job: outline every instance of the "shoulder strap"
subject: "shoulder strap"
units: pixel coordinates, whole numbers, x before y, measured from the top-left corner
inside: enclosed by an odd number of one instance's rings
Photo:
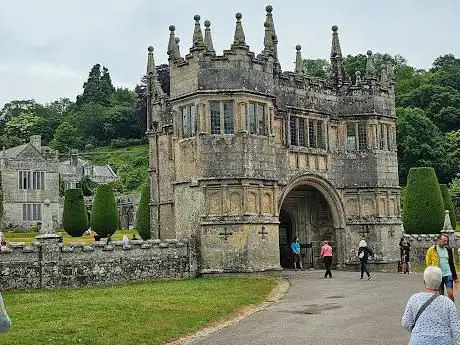
[[[427,307],[439,296],[439,294],[435,294],[427,300],[421,307],[418,311],[416,315],[414,323],[412,329],[414,328],[416,323],[420,316]]]

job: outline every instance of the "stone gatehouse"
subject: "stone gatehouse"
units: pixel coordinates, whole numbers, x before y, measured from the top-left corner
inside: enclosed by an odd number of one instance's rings
[[[337,267],[347,268],[357,262],[356,253],[359,240],[364,237],[376,253],[376,266],[393,269],[399,254],[398,242],[402,234],[395,128],[394,78],[392,66],[376,71],[371,50],[367,52],[367,64],[363,76],[358,72],[351,78],[345,71],[337,26],[332,27],[331,70],[327,81],[311,78],[303,66],[300,45],[296,47],[294,72],[282,71],[278,58],[278,43],[271,6],[267,6],[265,23],[259,34],[264,34],[264,49],[258,54],[252,52],[246,43],[241,14],[237,13],[233,44],[219,56],[214,49],[210,22],[205,20],[203,33],[198,14],[194,18],[193,45],[186,56],[181,55],[175,27],[171,24],[168,50],[170,74],[170,95],[163,94],[156,74],[152,46],[148,54],[149,95],[147,124],[150,147],[150,171],[152,237],[185,239],[196,235],[198,250],[198,269],[200,273],[250,271],[279,269],[289,264],[289,244],[297,235],[302,243],[313,243],[315,254],[321,240],[330,240],[334,244]]]

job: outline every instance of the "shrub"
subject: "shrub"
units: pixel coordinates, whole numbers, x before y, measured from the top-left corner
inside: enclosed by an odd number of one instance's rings
[[[453,229],[456,229],[456,217],[454,207],[452,200],[452,197],[449,191],[448,186],[444,184],[440,184],[440,187],[443,200],[444,209],[449,211],[450,218]]]
[[[102,237],[106,237],[113,234],[118,229],[119,221],[118,211],[114,193],[112,187],[105,183],[97,188],[93,203],[91,217],[91,224],[92,230],[99,234]]]
[[[427,167],[418,167],[409,169],[404,201],[403,218],[404,228],[407,233],[415,233],[428,234],[437,233],[443,228],[444,214],[444,207],[440,187],[434,169]]]
[[[142,239],[145,240],[149,239],[151,237],[150,220],[150,209],[149,205],[150,195],[150,187],[148,183],[146,183],[143,188],[139,205],[137,215],[137,222],[136,227],[139,234]]]
[[[87,212],[83,196],[82,189],[78,188],[76,189],[69,189],[65,191],[64,207],[63,212],[63,218],[62,222],[64,230],[72,237],[81,237],[87,228],[88,224],[88,219]]]

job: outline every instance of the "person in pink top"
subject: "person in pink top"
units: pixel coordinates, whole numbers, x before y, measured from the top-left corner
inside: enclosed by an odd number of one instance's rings
[[[331,268],[332,260],[332,248],[328,243],[328,241],[323,241],[321,249],[320,257],[322,258],[326,268],[326,271],[324,277],[325,278],[329,277],[332,278]]]

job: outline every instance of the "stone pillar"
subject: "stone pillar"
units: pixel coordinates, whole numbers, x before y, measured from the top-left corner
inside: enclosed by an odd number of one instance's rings
[[[455,231],[452,226],[451,223],[450,219],[449,210],[445,210],[445,216],[443,228],[441,231],[442,234],[446,235],[449,239],[450,246],[454,246],[455,244]]]
[[[346,250],[345,245],[345,228],[335,228],[336,235],[337,251],[336,256],[337,254],[337,269],[344,269],[345,267],[345,254]]]
[[[59,244],[60,236],[54,232],[52,217],[50,210],[50,202],[47,198],[44,202],[43,214],[42,215],[43,221],[39,233],[35,238],[41,243],[39,260],[40,266],[40,288],[52,288],[60,286],[60,269],[59,265],[60,257],[60,248]]]

